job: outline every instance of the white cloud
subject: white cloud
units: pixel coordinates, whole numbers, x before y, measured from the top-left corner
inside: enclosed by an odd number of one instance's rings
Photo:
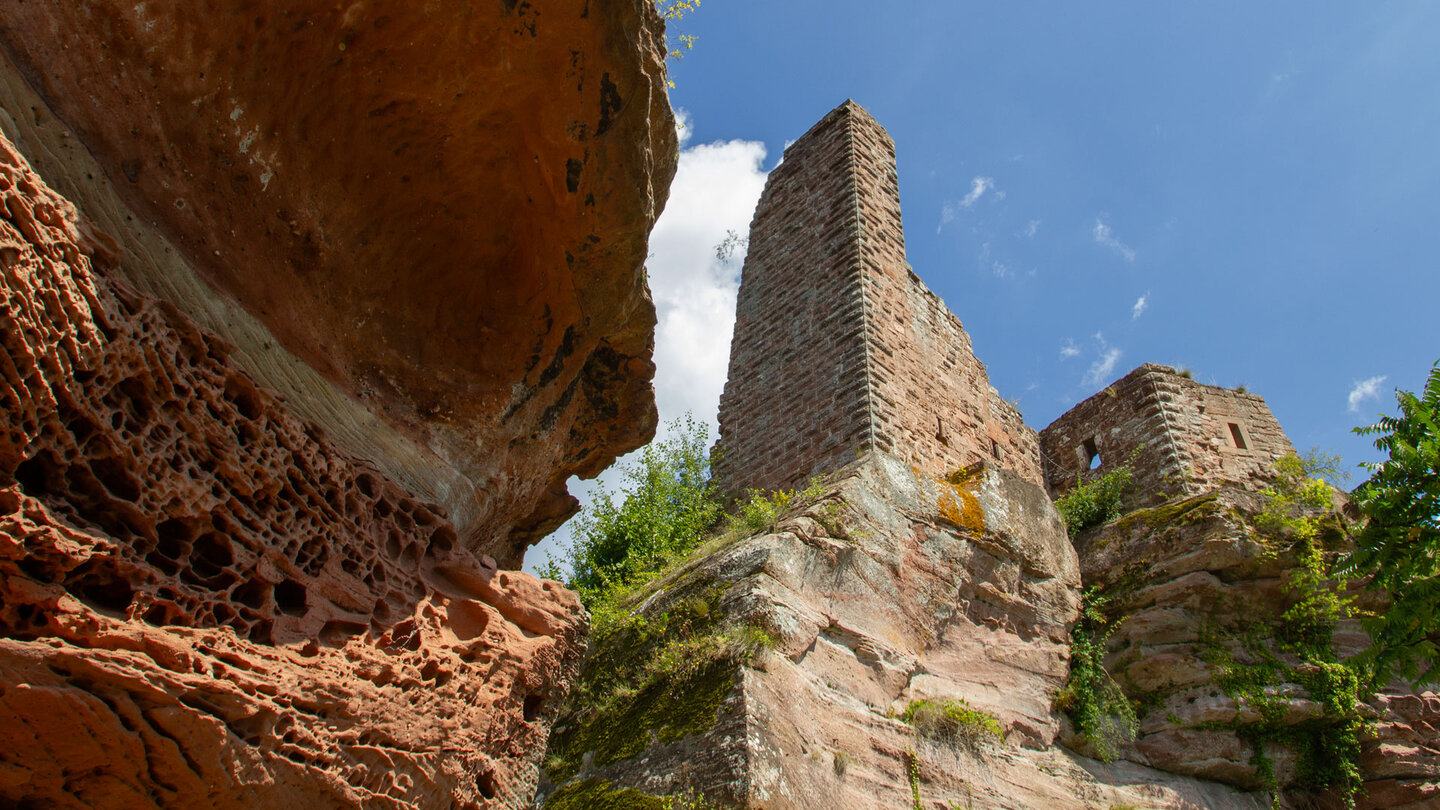
[[[993,178],[978,176],[972,179],[972,185],[970,191],[958,202],[953,201],[942,204],[941,221],[937,228],[937,234],[947,224],[955,220],[959,215],[962,209],[968,209],[973,207],[987,191],[994,190],[995,186]],[[996,191],[995,196],[999,199],[1005,199],[1005,193],[1001,191]]]
[[[1081,350],[1071,338],[1066,338],[1065,342],[1060,349],[1060,358],[1064,360],[1073,358],[1081,354]]]
[[[1090,366],[1082,379],[1082,385],[1089,387],[1098,386],[1108,381],[1112,375],[1116,365],[1123,354],[1121,349],[1109,346],[1101,332],[1096,332],[1094,336],[1099,348],[1099,356]]]
[[[1101,357],[1090,366],[1082,380],[1082,384],[1089,386],[1096,386],[1109,380],[1119,359],[1123,353],[1121,349],[1112,347],[1104,351]]]
[[[686,146],[693,132],[691,125],[691,117],[687,110],[683,108],[676,108],[674,112],[677,134],[679,145],[682,149]]]
[[[1095,241],[1114,250],[1128,262],[1133,262],[1136,254],[1134,250],[1116,238],[1110,226],[1101,218],[1097,216],[1092,232]]]
[[[1039,219],[1033,219],[1028,222],[1023,234],[1027,238],[1032,238],[1035,236],[1042,221]]]
[[[657,314],[654,360],[656,365],[654,384],[663,437],[665,425],[688,412],[708,428],[712,441],[717,435],[718,400],[726,379],[742,253],[722,262],[714,252],[730,230],[745,236],[767,175],[763,168],[766,152],[762,142],[734,140],[695,145],[681,151],[668,202],[650,236],[647,272]],[[625,457],[594,481],[570,480],[570,491],[587,506],[601,481],[613,492],[622,481],[620,466],[632,458]],[[547,552],[557,553],[569,543],[573,526],[568,524],[527,552],[526,569],[532,571],[546,560]],[[677,110],[677,116],[689,127],[689,115]]]
[[[1348,394],[1348,411],[1353,412],[1358,412],[1363,401],[1370,399],[1379,399],[1379,387],[1387,378],[1384,374],[1356,382]]]
[[[985,192],[994,188],[994,182],[993,178],[985,177],[976,177],[972,179],[972,185],[971,190],[959,203],[960,207],[970,208],[982,197]]]
[[[1137,319],[1145,312],[1148,307],[1148,301],[1149,291],[1147,293],[1139,297],[1132,307],[1132,320]]]
[[[992,271],[996,277],[1003,278],[1010,276],[1011,272],[1009,268],[1006,265],[999,261],[994,261],[992,264]]]

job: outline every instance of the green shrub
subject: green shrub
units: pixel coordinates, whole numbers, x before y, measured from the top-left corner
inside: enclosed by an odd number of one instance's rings
[[[1132,471],[1128,463],[1090,481],[1077,481],[1076,485],[1055,501],[1068,531],[1072,537],[1084,529],[1111,521],[1121,516],[1124,498],[1130,489],[1132,481]]]
[[[942,700],[919,699],[911,702],[902,714],[900,719],[915,728],[921,736],[973,749],[990,740],[999,741],[1003,739],[1003,730],[998,720],[990,713],[972,707],[962,699]]]
[[[1260,493],[1265,499],[1263,508],[1253,519],[1257,530],[1273,544],[1298,541],[1307,542],[1316,537],[1320,525],[1333,506],[1333,486],[1325,479],[1340,480],[1339,457],[1325,455],[1316,449],[1304,455],[1290,454],[1276,460],[1272,466],[1273,478],[1271,484]]]
[[[826,492],[821,477],[815,477],[801,490],[777,490],[769,493],[754,488],[746,490],[746,498],[738,504],[736,513],[729,517],[729,528],[732,533],[745,534],[772,531],[780,519],[789,513],[820,498]]]
[[[672,562],[693,550],[720,515],[720,502],[710,481],[708,430],[688,415],[668,425],[669,438],[646,445],[637,461],[624,468],[624,482],[618,495],[601,486],[592,505],[577,518],[574,537],[561,562],[552,557],[541,569],[542,576],[566,580],[592,611],[603,611],[600,601],[615,601],[629,587],[645,583]],[[566,578],[560,562],[570,569]]]

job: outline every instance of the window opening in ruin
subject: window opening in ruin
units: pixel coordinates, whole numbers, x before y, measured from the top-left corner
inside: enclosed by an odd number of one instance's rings
[[[993,457],[997,460],[1001,460],[1001,451],[998,442],[993,437],[991,441]]]
[[[1236,423],[1228,423],[1229,430],[1235,447],[1242,450],[1248,449],[1245,441],[1243,435],[1240,425]]]
[[[943,444],[948,445],[948,440],[943,421],[940,417],[937,417],[937,427],[936,438]]]
[[[1082,447],[1084,455],[1086,460],[1085,464],[1088,469],[1097,469],[1102,463],[1097,446],[1095,436],[1084,440]]]

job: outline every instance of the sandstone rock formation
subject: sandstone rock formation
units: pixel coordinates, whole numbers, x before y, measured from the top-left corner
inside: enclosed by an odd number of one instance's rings
[[[1235,488],[1224,488],[1135,512],[1078,538],[1078,549],[1084,581],[1109,595],[1107,611],[1116,618],[1107,658],[1109,671],[1141,707],[1138,740],[1120,751],[1123,758],[1166,771],[1202,777],[1256,790],[1269,782],[1264,769],[1301,804],[1315,800],[1306,794],[1317,786],[1317,774],[1339,763],[1335,732],[1344,722],[1321,692],[1329,684],[1294,654],[1295,620],[1286,614],[1298,599],[1294,587],[1301,567],[1293,552],[1276,554],[1254,525],[1266,496]],[[1411,692],[1398,683],[1377,696],[1364,711],[1373,722],[1373,732],[1361,736],[1359,806],[1370,808],[1419,808],[1440,806],[1440,694]],[[1339,623],[1334,638],[1339,659],[1357,653],[1369,643],[1354,620]],[[1334,523],[1327,539],[1331,545],[1343,542],[1342,524]],[[1340,806],[1334,790],[1321,799]],[[1384,609],[1371,598],[1362,609]],[[1066,742],[1084,749],[1084,742],[1071,737]]]
[[[285,395],[299,416],[325,426],[340,447],[374,462],[408,489],[447,508],[467,546],[517,567],[523,547],[556,526],[576,508],[563,484],[571,474],[592,475],[652,436],[655,414],[649,383],[654,314],[642,273],[649,230],[665,201],[677,154],[655,11],[646,0],[535,0],[459,6],[368,0],[344,4],[228,0],[207,4],[39,1],[7,4],[0,16],[0,43],[13,63],[0,70],[7,132],[48,181],[118,242],[120,273],[139,289],[169,301],[235,346],[234,360],[261,384]]]
[[[8,142],[0,138],[0,273],[5,321],[0,413],[0,805],[29,807],[517,807],[527,803],[556,698],[563,694],[578,662],[587,620],[573,595],[466,551],[440,507],[421,502],[365,463],[337,449],[229,361],[229,347],[176,310],[96,271],[107,259],[85,240],[74,209],[46,186]]]
[[[782,808],[910,807],[915,790],[923,807],[1082,808],[1130,805],[1151,808],[1263,808],[1268,803],[1239,789],[1124,762],[1107,765],[1055,745],[1060,719],[1050,708],[1067,675],[1069,630],[1077,609],[1078,568],[1073,550],[1044,491],[1004,470],[976,469],[948,480],[931,478],[887,454],[875,453],[845,469],[822,497],[780,521],[771,531],[711,548],[634,600],[638,613],[651,621],[688,610],[699,593],[714,602],[702,612],[734,625],[762,627],[774,641],[766,650],[730,668],[715,696],[682,683],[659,711],[646,707],[653,695],[643,690],[600,715],[578,712],[562,717],[551,751],[547,808],[578,808],[620,794],[640,808],[649,796],[701,794],[723,806]],[[979,737],[962,743],[932,739],[900,719],[908,705],[919,699],[958,699],[998,720],[1004,739]],[[709,712],[704,723],[688,720],[697,705]]]

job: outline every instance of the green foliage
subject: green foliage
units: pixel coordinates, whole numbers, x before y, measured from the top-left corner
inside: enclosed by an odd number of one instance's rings
[[[747,534],[772,531],[780,519],[789,513],[820,498],[825,492],[822,479],[816,477],[802,490],[778,490],[767,493],[757,489],[746,490],[746,499],[739,503],[737,512],[729,517],[731,533]]]
[[[1277,550],[1280,544],[1298,541],[1307,543],[1315,538],[1322,523],[1333,509],[1333,486],[1324,479],[1340,480],[1339,457],[1325,455],[1316,449],[1302,456],[1291,453],[1275,461],[1272,467],[1273,477],[1271,485],[1259,493],[1265,497],[1265,505],[1253,519],[1255,526],[1270,543],[1271,552]]]
[[[590,779],[568,784],[558,790],[547,799],[544,806],[546,810],[666,810],[661,798],[647,795],[631,788],[617,788],[607,781]]]
[[[1084,529],[1116,519],[1121,515],[1123,499],[1131,487],[1132,471],[1127,463],[1090,481],[1078,481],[1075,486],[1054,501],[1072,537]]]
[[[920,786],[920,770],[918,758],[914,750],[910,748],[907,752],[908,777],[912,795],[912,810],[925,810],[921,797]]]
[[[672,36],[669,30],[671,26],[679,22],[683,17],[696,11],[700,5],[700,0],[654,0],[657,12],[666,25],[665,45],[668,58],[677,60],[683,57],[685,51],[693,49],[697,36],[689,34],[679,34]],[[667,79],[667,85],[673,89],[675,83]]]
[[[1436,362],[1420,395],[1397,390],[1398,416],[1382,416],[1376,424],[1354,429],[1359,435],[1374,436],[1374,446],[1390,455],[1384,462],[1365,465],[1372,476],[1351,494],[1368,521],[1355,538],[1357,549],[1345,565],[1352,574],[1372,576],[1368,587],[1388,594],[1392,604],[1383,614],[1366,620],[1373,643],[1362,658],[1373,670],[1376,685],[1398,676],[1418,686],[1440,684],[1440,361]]]
[[[571,783],[558,790],[548,798],[544,806],[545,810],[706,810],[715,806],[700,796],[693,794],[662,796],[652,796],[631,788],[617,788],[609,781],[588,779]]]
[[[1371,730],[1361,711],[1361,671],[1352,664],[1336,661],[1330,641],[1320,644],[1302,634],[1286,633],[1284,619],[1279,631],[1257,622],[1227,635],[1208,631],[1205,660],[1215,674],[1215,682],[1228,695],[1258,716],[1258,720],[1201,725],[1228,729],[1252,745],[1252,762],[1261,783],[1274,794],[1275,807],[1279,807],[1279,788],[1270,755],[1271,746],[1284,746],[1297,754],[1297,784],[1314,791],[1338,787],[1344,805],[1351,808],[1362,781],[1359,761],[1362,740]],[[1286,722],[1287,703],[1281,692],[1284,684],[1299,684],[1322,708],[1322,716],[1297,723]],[[1288,636],[1302,639],[1297,643],[1283,640]]]
[[[1134,705],[1105,667],[1104,660],[1108,641],[1116,623],[1106,614],[1112,600],[1095,585],[1082,592],[1082,606],[1080,619],[1072,632],[1071,669],[1067,683],[1057,695],[1055,702],[1056,708],[1067,713],[1079,734],[1089,742],[1103,761],[1112,761],[1118,753],[1119,746],[1134,741],[1138,727],[1138,720]]]
[[[1004,732],[998,720],[988,712],[973,708],[962,699],[942,700],[921,699],[910,702],[900,718],[923,736],[950,744],[973,749],[990,740],[999,741],[1003,739]]]
[[[592,611],[604,611],[600,603],[622,594],[626,588],[648,581],[665,566],[693,550],[720,515],[719,501],[710,480],[707,429],[688,415],[666,426],[670,437],[644,447],[637,462],[624,468],[624,483],[619,497],[602,486],[598,491],[593,505],[577,518],[575,538],[566,554],[570,585]],[[543,576],[560,580],[562,572],[554,557],[540,570]]]
[[[727,586],[695,574],[668,583],[664,604],[642,613],[635,604],[644,592],[629,592],[624,598],[604,603],[615,608],[593,622],[591,650],[551,741],[546,773],[552,781],[562,782],[577,772],[585,753],[592,752],[597,767],[638,755],[654,741],[669,742],[708,730],[716,721],[722,703],[733,687],[736,670],[773,646],[773,640],[759,627],[725,622],[719,608]]]
[[[1221,724],[1252,744],[1257,776],[1273,792],[1278,806],[1278,786],[1269,752],[1271,746],[1285,746],[1297,755],[1299,783],[1310,789],[1338,788],[1347,806],[1352,807],[1362,781],[1359,765],[1362,738],[1370,731],[1360,708],[1365,669],[1355,662],[1338,661],[1332,640],[1337,622],[1355,614],[1345,579],[1335,576],[1333,553],[1327,553],[1321,538],[1327,521],[1334,521],[1332,486],[1315,475],[1337,475],[1339,459],[1312,452],[1304,456],[1288,456],[1274,463],[1274,483],[1264,491],[1267,503],[1254,522],[1267,543],[1269,555],[1294,554],[1295,563],[1284,586],[1287,606],[1277,622],[1247,621],[1225,632],[1211,627],[1205,632],[1205,660],[1214,673],[1215,683],[1238,703],[1257,714],[1259,720]],[[1298,723],[1286,722],[1287,702],[1281,691],[1284,684],[1299,684],[1323,709],[1321,716]]]

